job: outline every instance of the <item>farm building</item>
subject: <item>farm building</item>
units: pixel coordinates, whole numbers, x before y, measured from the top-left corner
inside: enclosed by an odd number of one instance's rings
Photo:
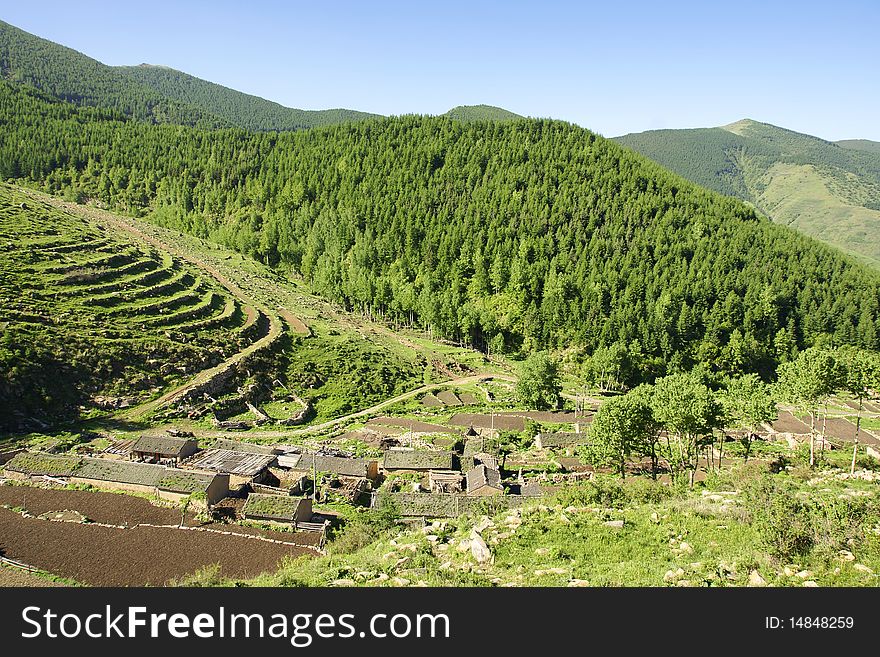
[[[299,523],[309,522],[313,515],[311,499],[286,496],[252,493],[248,497],[241,514],[247,519],[291,524],[295,526]]]
[[[220,474],[209,475],[151,464],[96,458],[28,452],[22,452],[6,464],[6,471],[10,478],[22,479],[47,476],[73,483],[81,483],[104,489],[145,493],[170,501],[179,501],[194,493],[203,493],[208,504],[213,504],[227,496],[229,488],[229,476]]]
[[[82,464],[71,476],[70,481],[74,483],[83,483],[100,488],[152,493],[161,499],[177,502],[194,493],[204,493],[208,504],[214,504],[229,494],[229,476],[225,474],[205,474],[150,464],[108,460],[104,459],[84,458]]]
[[[537,434],[535,438],[535,445],[540,449],[549,449],[553,448],[562,449],[587,444],[587,434],[583,433],[559,432],[551,432],[549,433],[543,432]]]
[[[204,450],[189,458],[182,465],[187,468],[230,475],[230,486],[237,487],[244,483],[257,482],[261,481],[267,473],[268,468],[276,462],[276,455],[264,454],[213,448]]]
[[[334,456],[310,453],[289,453],[278,456],[278,465],[289,470],[308,473],[316,472],[318,473],[325,472],[345,477],[366,478],[374,481],[378,475],[378,463],[373,460]]]
[[[457,493],[462,491],[462,476],[460,472],[452,471],[437,471],[433,470],[428,473],[430,491],[433,493]]]
[[[184,459],[198,452],[198,445],[196,439],[185,439],[162,436],[145,435],[138,438],[131,448],[131,455],[133,459],[145,462],[152,463],[168,460],[178,463]]]
[[[277,452],[274,447],[249,443],[220,438],[215,443],[213,448],[255,454],[276,454]]]
[[[544,492],[541,485],[535,481],[531,481],[520,485],[520,494],[524,497],[539,497],[543,496]]]
[[[311,473],[292,471],[284,468],[276,467],[270,467],[264,479],[258,484],[251,484],[263,488],[273,488],[277,489],[276,494],[294,495],[301,495],[307,488]]]
[[[404,448],[394,448],[387,451],[384,456],[383,467],[384,471],[430,471],[434,470],[445,471],[453,470],[453,453],[446,451],[422,451]]]
[[[504,491],[501,481],[500,472],[496,469],[491,469],[483,465],[478,465],[467,472],[466,478],[467,496],[480,496],[503,495]]]

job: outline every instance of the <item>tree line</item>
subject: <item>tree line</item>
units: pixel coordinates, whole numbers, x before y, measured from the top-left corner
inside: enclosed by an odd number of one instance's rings
[[[643,384],[624,394],[610,398],[598,409],[589,430],[588,458],[595,462],[613,465],[621,476],[625,476],[627,463],[633,457],[651,458],[651,472],[656,478],[660,458],[665,460],[674,479],[687,475],[692,486],[701,453],[712,464],[714,444],[723,449],[723,428],[739,433],[747,460],[751,444],[763,425],[777,419],[777,402],[791,405],[810,416],[810,466],[817,462],[817,439],[824,450],[827,409],[832,396],[841,392],[854,397],[858,402],[852,466],[854,470],[864,401],[873,392],[880,390],[880,354],[853,348],[826,349],[813,347],[803,351],[794,359],[780,366],[776,383],[771,386],[752,373],[719,381],[700,368],[659,378],[652,384]]]
[[[770,379],[778,366],[808,347],[848,345],[877,350],[880,327],[880,276],[815,241],[759,218],[749,206],[693,185],[644,158],[580,127],[553,120],[463,123],[442,117],[403,116],[292,133],[249,133],[239,129],[207,130],[134,121],[110,109],[78,108],[21,86],[0,83],[0,176],[83,202],[97,203],[229,246],[305,281],[320,294],[347,307],[393,323],[411,325],[495,353],[527,354],[542,349],[565,351],[579,365],[637,384],[701,365],[729,376],[755,371]]]

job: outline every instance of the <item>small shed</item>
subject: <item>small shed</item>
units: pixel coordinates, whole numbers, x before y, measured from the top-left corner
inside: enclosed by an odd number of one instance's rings
[[[587,444],[588,440],[588,434],[584,433],[560,432],[543,432],[537,434],[535,438],[535,445],[540,449],[553,449],[551,448],[562,449]]]
[[[472,455],[476,465],[483,465],[490,469],[499,470],[499,464],[497,456],[484,452],[477,452]]]
[[[143,435],[138,438],[131,448],[131,455],[133,459],[150,463],[154,463],[163,460],[173,460],[176,464],[199,451],[196,439],[186,439],[155,435]]]
[[[500,472],[496,469],[489,468],[484,465],[479,465],[468,471],[466,476],[467,482],[467,496],[485,496],[502,495],[504,491],[501,481]]]
[[[394,448],[386,451],[383,462],[383,470],[388,471],[448,471],[453,470],[453,452],[435,450],[429,451],[400,448]]]
[[[293,524],[309,522],[313,516],[312,502],[311,498],[251,493],[242,509],[242,514],[246,519]]]
[[[255,454],[277,454],[276,450],[271,446],[262,445],[220,438],[214,444],[215,448]]]
[[[433,470],[428,472],[429,486],[431,493],[459,493],[462,489],[462,473],[455,471],[435,471]]]
[[[299,472],[310,473],[314,472],[318,473],[325,472],[344,477],[364,478],[374,480],[378,477],[378,463],[374,460],[309,453],[290,453],[279,455],[277,459],[280,467]]]
[[[268,469],[277,460],[274,455],[222,449],[206,449],[186,460],[182,465],[187,468],[230,475],[232,485],[236,486],[246,483],[263,481]]]

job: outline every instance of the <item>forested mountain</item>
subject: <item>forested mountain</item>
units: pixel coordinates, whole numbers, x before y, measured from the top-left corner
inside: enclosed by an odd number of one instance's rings
[[[168,98],[130,78],[122,72],[68,48],[30,34],[0,20],[0,75],[4,80],[33,86],[53,96],[83,106],[107,108],[141,120],[157,123],[170,123],[206,127],[220,127],[229,123],[189,104]]]
[[[634,149],[698,184],[748,201],[776,222],[788,225],[843,249],[880,262],[880,153],[871,146],[877,142],[855,141],[836,143],[746,119],[720,128],[651,131],[615,138],[619,143]]]
[[[850,343],[877,349],[880,313],[880,276],[821,244],[762,219],[741,202],[695,186],[633,152],[577,126],[550,120],[523,120],[507,123],[467,123],[443,117],[398,117],[291,133],[251,133],[237,129],[212,131],[143,123],[45,98],[23,86],[1,84],[0,113],[5,138],[0,143],[0,175],[87,202],[100,202],[228,245],[303,278],[319,293],[352,307],[434,328],[435,332],[499,351],[623,345],[654,373],[699,363],[728,372],[772,367],[798,347],[819,343]]]
[[[107,66],[76,51],[30,34],[0,20],[0,77],[8,81],[30,85],[56,97],[79,105],[111,109],[140,120],[156,123],[170,123],[209,128],[236,126],[250,130],[293,130],[366,119],[376,115],[342,109],[311,111],[287,108],[275,103],[190,76],[172,69],[154,66],[116,67]]]
[[[153,89],[164,97],[193,105],[222,118],[235,126],[254,131],[288,131],[373,118],[377,115],[345,109],[313,110],[292,109],[273,102],[200,79],[170,68],[142,64],[134,67],[121,67],[116,69],[135,82]]]
[[[880,153],[880,142],[861,139],[853,139],[851,140],[842,140],[835,142],[835,143],[844,148],[855,150],[866,151],[877,153]]]
[[[510,121],[524,118],[521,116],[502,108],[486,105],[475,105],[471,106],[458,106],[446,112],[444,116],[460,121]]]

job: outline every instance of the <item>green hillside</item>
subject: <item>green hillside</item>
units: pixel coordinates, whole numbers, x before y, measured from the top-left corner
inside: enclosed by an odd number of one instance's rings
[[[116,70],[137,84],[151,88],[166,98],[190,104],[219,117],[238,127],[254,131],[287,131],[311,128],[317,126],[357,121],[376,117],[377,115],[345,109],[313,110],[292,109],[273,102],[200,79],[170,68],[143,64],[132,67],[120,67]]]
[[[400,117],[294,133],[249,133],[241,130],[203,131],[105,118],[100,112],[47,101],[21,87],[1,85],[0,119],[9,138],[0,143],[0,175],[87,201],[99,201],[234,248],[303,280],[314,290],[346,308],[432,329],[437,334],[501,352],[564,348],[591,350],[618,343],[630,350],[646,377],[699,362],[726,372],[773,367],[794,348],[830,340],[876,348],[880,329],[880,278],[831,249],[758,217],[747,205],[696,186],[613,142],[571,124],[543,119],[476,125],[440,117]]]
[[[861,139],[854,139],[852,140],[842,140],[835,142],[835,143],[844,148],[855,150],[866,151],[876,153],[880,153],[880,142]]]
[[[0,433],[12,429],[36,429],[57,421],[76,419],[82,408],[95,408],[101,396],[133,403],[152,397],[155,392],[215,364],[247,342],[239,327],[245,322],[242,307],[214,282],[182,261],[108,226],[101,226],[55,208],[2,184],[0,188],[0,379]]]
[[[154,90],[133,80],[123,72],[101,63],[76,51],[30,34],[0,20],[0,77],[6,81],[33,86],[53,96],[79,105],[104,108],[141,120],[157,123],[173,123],[206,127],[220,127],[229,123],[195,106],[166,97]]]
[[[524,118],[521,116],[502,108],[486,105],[475,105],[471,106],[458,106],[445,113],[444,116],[459,121],[510,121]]]
[[[880,153],[871,148],[872,142],[861,141],[839,144],[746,119],[720,128],[651,131],[617,137],[618,142],[645,155],[696,183],[750,202],[776,222],[787,225],[848,251],[880,263]]]
[[[32,86],[52,96],[78,105],[108,109],[136,119],[156,123],[167,123],[213,128],[237,126],[249,130],[295,130],[330,124],[361,120],[375,116],[366,113],[342,109],[311,111],[287,108],[275,103],[196,78],[168,68],[154,66],[114,67],[105,65],[76,51],[30,34],[0,20],[0,77],[8,81]]]

